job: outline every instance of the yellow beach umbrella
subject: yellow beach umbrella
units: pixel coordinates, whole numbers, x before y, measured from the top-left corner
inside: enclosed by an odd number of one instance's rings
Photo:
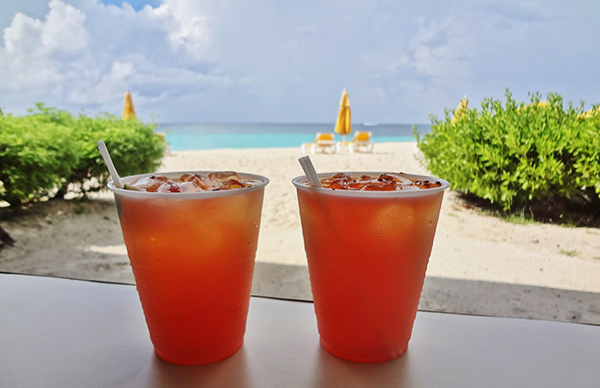
[[[597,115],[600,115],[600,105],[594,108],[594,107],[584,113],[578,115],[578,118],[581,119],[587,119],[592,118]]]
[[[335,132],[342,135],[345,142],[345,137],[352,132],[351,121],[351,115],[350,104],[347,91],[344,88],[340,102],[340,107],[335,127]]]
[[[545,101],[540,101],[536,104],[532,103],[523,107],[524,110],[533,107],[545,108],[549,108],[551,107],[549,103],[548,102],[544,100]],[[520,116],[520,107],[517,108],[517,112]]]
[[[452,124],[453,124],[463,115],[468,111],[468,101],[466,96],[464,96],[464,97],[460,102],[457,108],[454,113],[454,115],[452,119]]]
[[[130,91],[128,90],[125,95],[124,108],[122,116],[124,120],[135,119],[136,115]]]
[[[550,107],[549,103],[546,101],[539,101],[537,105],[538,107],[547,108],[545,107]]]

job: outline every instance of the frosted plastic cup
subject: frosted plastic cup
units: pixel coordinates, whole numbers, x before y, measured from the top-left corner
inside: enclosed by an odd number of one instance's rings
[[[412,331],[436,228],[444,190],[449,186],[448,181],[428,176],[404,174],[408,178],[441,182],[441,187],[408,191],[353,191],[309,187],[303,175],[292,180],[296,187],[315,310],[321,345],[332,354],[347,360],[359,362],[380,362],[396,358],[406,351]],[[344,172],[352,176],[369,175],[376,178],[383,172]],[[331,177],[335,173],[320,173],[319,178]]]
[[[107,187],[113,191],[126,247],[135,278],[137,289],[155,352],[163,359],[173,363],[190,365],[214,362],[232,355],[242,346],[249,304],[264,190],[270,180],[258,175],[238,173],[239,177],[257,180],[261,183],[251,187],[229,190],[192,193],[159,193],[117,189],[111,181]],[[204,171],[146,174],[122,178],[124,184],[145,176],[158,175],[178,177],[185,173],[208,174]]]

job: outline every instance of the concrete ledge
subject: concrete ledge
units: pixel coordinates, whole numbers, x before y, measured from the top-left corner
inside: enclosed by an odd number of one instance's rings
[[[256,262],[252,291],[252,295],[290,299],[296,299],[312,301],[312,294],[310,286],[308,266],[299,266],[260,262]]]
[[[513,317],[583,323],[600,325],[600,294],[596,293],[514,284],[458,279],[434,277],[426,277],[419,308],[424,310],[507,317]]]
[[[422,310],[467,314],[563,321],[600,325],[600,294],[594,293],[524,285],[435,277],[426,277],[419,307]],[[253,295],[308,300],[312,300],[308,270],[307,266],[297,266],[257,262],[252,291]]]

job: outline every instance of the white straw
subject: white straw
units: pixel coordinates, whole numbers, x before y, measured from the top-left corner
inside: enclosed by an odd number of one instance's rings
[[[306,175],[311,186],[316,187],[322,187],[320,181],[313,165],[308,155],[307,156],[301,157],[298,160]]]
[[[107,148],[103,140],[99,140],[98,143],[98,148],[108,168],[110,174],[113,180],[115,187],[122,188],[121,180],[115,168]]]

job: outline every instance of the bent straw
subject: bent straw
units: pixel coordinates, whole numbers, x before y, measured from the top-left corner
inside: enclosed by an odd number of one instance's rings
[[[113,180],[115,187],[122,188],[121,180],[115,168],[107,148],[103,140],[99,140],[98,143],[98,148],[106,164],[110,174]]]
[[[307,156],[301,157],[298,160],[306,175],[311,186],[316,187],[322,187],[320,181],[313,165],[308,155]]]

